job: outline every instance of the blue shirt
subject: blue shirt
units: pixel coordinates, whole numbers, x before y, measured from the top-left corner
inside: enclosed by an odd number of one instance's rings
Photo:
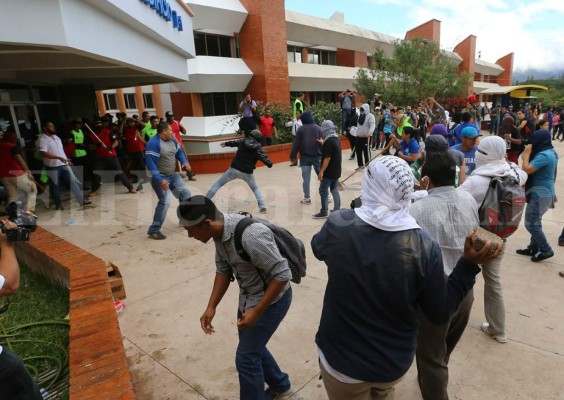
[[[456,135],[456,142],[459,144],[461,144],[462,140],[462,130],[467,127],[476,127],[476,125],[469,122],[465,122],[458,125],[454,128],[454,132]]]
[[[466,176],[470,176],[472,172],[476,167],[475,156],[475,154],[478,148],[478,146],[474,146],[474,148],[468,151],[466,151],[462,150],[462,144],[458,144],[454,146],[451,148],[461,152],[464,156],[466,167]]]
[[[420,150],[418,142],[413,138],[408,142],[406,144],[406,142],[402,140],[401,145],[401,152],[406,156],[411,156],[419,153]],[[410,165],[413,161],[405,161],[409,163]]]
[[[538,193],[540,197],[551,197],[555,195],[554,185],[554,181],[557,162],[556,153],[551,149],[538,153],[530,163],[536,170],[528,179],[532,181],[527,186],[534,190],[534,192]]]

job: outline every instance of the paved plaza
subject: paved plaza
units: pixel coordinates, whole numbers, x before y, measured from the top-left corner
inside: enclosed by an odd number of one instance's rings
[[[233,283],[219,306],[213,323],[217,332],[209,337],[200,328],[199,317],[205,310],[212,286],[215,272],[213,243],[203,244],[188,237],[176,218],[177,199],[173,201],[162,232],[169,237],[162,241],[150,240],[146,234],[156,203],[156,197],[149,184],[142,193],[130,194],[119,184],[105,183],[101,195],[92,199],[98,207],[82,211],[71,207],[62,212],[37,207],[41,226],[105,260],[115,260],[120,267],[127,292],[126,309],[119,319],[135,390],[140,400],[238,399],[238,382],[234,359],[237,342],[236,315],[238,288]],[[507,316],[507,344],[499,344],[480,331],[479,326],[484,321],[483,302],[483,281],[480,274],[474,289],[475,300],[468,327],[451,357],[449,390],[450,398],[467,400],[532,399],[547,400],[564,398],[564,279],[557,274],[564,269],[564,247],[557,247],[557,239],[564,225],[564,162],[560,162],[556,188],[562,198],[543,218],[544,230],[555,251],[554,258],[536,264],[514,252],[527,243],[529,236],[523,226],[507,242],[502,274]],[[289,373],[298,400],[327,399],[321,380],[314,338],[318,325],[327,277],[325,265],[314,258],[309,242],[325,221],[310,218],[320,209],[316,178],[312,177],[312,205],[302,205],[301,173],[299,169],[282,162],[271,169],[259,168],[255,173],[268,207],[266,218],[285,227],[306,243],[309,275],[293,288],[293,303],[287,316],[268,345],[282,369]],[[253,194],[243,181],[234,181],[222,188],[214,199],[220,211],[246,211],[259,215]],[[396,399],[421,400],[414,364],[396,390]],[[348,207],[352,199],[360,194],[360,172],[346,182],[347,190],[341,193],[343,206]],[[204,194],[220,175],[197,175],[197,182],[187,182],[193,194]],[[343,153],[343,176],[348,176],[357,165]],[[557,150],[564,155],[564,143],[556,143]]]

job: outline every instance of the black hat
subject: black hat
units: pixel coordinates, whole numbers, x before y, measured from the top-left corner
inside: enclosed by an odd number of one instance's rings
[[[165,117],[170,117],[175,115],[171,112],[171,111],[167,111],[165,114]]]

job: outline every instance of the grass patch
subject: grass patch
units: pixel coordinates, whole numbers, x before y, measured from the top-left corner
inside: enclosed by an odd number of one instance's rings
[[[0,306],[8,302],[8,308],[6,312],[0,315],[0,344],[10,348],[21,357],[32,374],[36,378],[48,371],[58,370],[58,378],[54,380],[54,375],[46,379],[39,379],[39,387],[49,389],[63,380],[68,380],[68,349],[69,343],[68,334],[69,330],[68,323],[39,324],[28,327],[23,327],[24,325],[40,323],[47,321],[63,321],[69,312],[69,293],[67,288],[39,274],[33,272],[26,265],[21,265],[20,286],[18,293],[9,297],[0,299]],[[67,394],[56,398],[63,399],[68,398],[68,391],[63,389]],[[4,337],[5,334],[18,336],[12,337]]]

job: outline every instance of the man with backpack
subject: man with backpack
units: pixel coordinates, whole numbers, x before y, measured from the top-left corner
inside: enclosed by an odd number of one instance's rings
[[[292,299],[290,255],[283,256],[278,241],[280,235],[275,235],[274,229],[279,230],[284,228],[246,221],[244,215],[223,213],[219,212],[212,200],[197,194],[179,205],[177,212],[180,221],[190,237],[205,243],[213,239],[216,250],[215,256],[216,270],[213,288],[208,305],[200,319],[202,330],[207,334],[213,334],[215,330],[212,322],[219,304],[232,281],[236,279],[240,289],[237,316],[237,324],[239,340],[235,362],[239,377],[241,399],[284,399],[293,395],[288,374],[282,371],[266,346],[288,311]],[[236,244],[239,227],[242,220],[251,223],[239,234],[240,250]],[[302,246],[299,250],[305,261],[305,251]],[[301,243],[294,239],[294,244]],[[265,392],[265,382],[268,388]]]
[[[496,136],[490,136],[483,139],[478,146],[475,159],[476,168],[458,189],[470,193],[477,203],[479,210],[483,210],[483,204],[493,178],[512,177],[516,187],[524,185],[527,179],[527,174],[514,163],[508,163],[505,158],[506,152],[506,144],[503,138]],[[487,321],[480,326],[483,331],[499,343],[506,343],[505,318],[505,308],[500,275],[503,252],[498,258],[488,261],[483,267],[484,289],[484,310]],[[498,227],[494,226],[489,230],[497,234]],[[489,208],[494,209],[498,205],[492,204]],[[505,236],[500,233],[501,238]]]

